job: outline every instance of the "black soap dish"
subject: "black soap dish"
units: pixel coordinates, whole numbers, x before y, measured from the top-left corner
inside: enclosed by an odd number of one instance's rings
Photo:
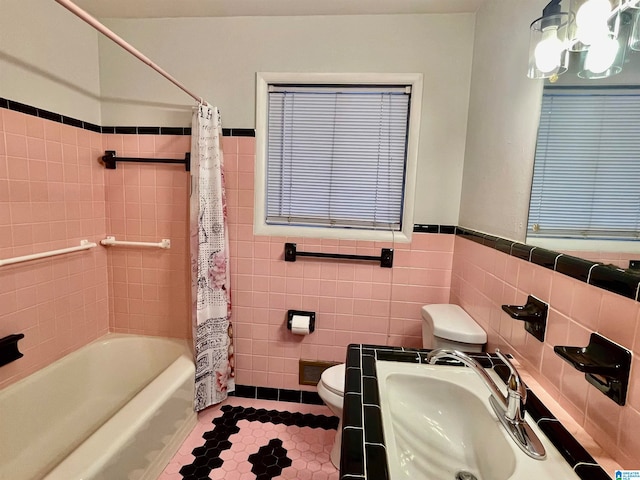
[[[20,339],[24,338],[24,334],[14,334],[0,339],[0,367],[12,362],[24,356],[18,349],[18,345],[17,343]]]
[[[544,342],[547,320],[548,305],[534,296],[528,295],[527,303],[523,306],[511,305],[502,305],[502,309],[513,318],[525,322],[525,330],[534,336],[539,342]]]
[[[618,404],[625,405],[628,386],[632,355],[630,351],[595,333],[591,333],[589,344],[585,347],[561,346],[554,346],[554,352],[579,371],[585,373],[586,380]]]

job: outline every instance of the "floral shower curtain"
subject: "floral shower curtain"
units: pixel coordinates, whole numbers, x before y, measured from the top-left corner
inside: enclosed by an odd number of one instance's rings
[[[222,133],[221,118],[217,108],[206,104],[200,104],[194,110],[192,122],[190,223],[192,279],[192,316],[196,366],[194,409],[198,411],[225,399],[228,393],[234,391],[234,358],[232,337],[228,236],[223,167],[223,154],[221,149]]]

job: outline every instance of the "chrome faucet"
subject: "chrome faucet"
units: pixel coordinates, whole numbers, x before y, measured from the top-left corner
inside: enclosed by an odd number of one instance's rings
[[[458,350],[444,349],[435,349],[427,354],[427,363],[432,364],[443,358],[450,358],[458,360],[469,367],[479,375],[491,392],[489,401],[496,415],[512,438],[525,453],[535,459],[543,459],[547,456],[544,447],[529,425],[524,420],[526,400],[527,396],[526,389],[519,374],[509,359],[496,348],[496,354],[511,371],[507,383],[507,393],[505,397],[495,382],[481,365],[467,354]]]

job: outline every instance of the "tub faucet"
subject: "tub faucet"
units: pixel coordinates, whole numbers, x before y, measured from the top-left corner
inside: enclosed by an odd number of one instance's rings
[[[438,359],[447,358],[458,360],[469,367],[479,375],[491,392],[489,401],[496,415],[512,438],[525,453],[535,459],[543,459],[547,456],[544,447],[534,432],[524,420],[526,400],[527,396],[526,389],[519,374],[509,359],[496,348],[496,354],[511,371],[507,383],[507,393],[505,397],[495,382],[481,365],[467,354],[458,350],[444,349],[435,349],[427,354],[427,363],[434,364]]]

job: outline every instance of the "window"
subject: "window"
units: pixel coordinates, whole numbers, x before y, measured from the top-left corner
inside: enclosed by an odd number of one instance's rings
[[[363,76],[359,79],[336,75],[277,75],[261,74],[258,80],[258,153],[256,173],[256,233],[261,234],[373,239],[391,239],[399,233],[409,237],[413,226],[412,214],[415,171],[415,150],[418,116],[412,112],[416,104],[419,77],[393,79],[388,76]]]
[[[638,240],[640,221],[640,145],[636,131],[640,121],[640,94],[629,90],[613,89],[601,90],[582,89],[570,91],[563,90],[543,95],[541,119],[538,133],[528,225],[528,237],[558,237],[580,239]]]

